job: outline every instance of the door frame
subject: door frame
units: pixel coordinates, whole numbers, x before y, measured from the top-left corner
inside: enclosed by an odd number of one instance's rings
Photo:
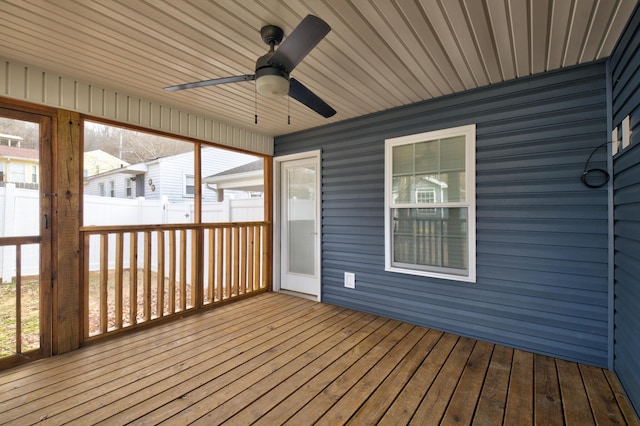
[[[0,115],[5,118],[37,123],[39,127],[39,170],[38,174],[39,210],[39,234],[37,238],[39,242],[39,280],[40,284],[39,295],[39,320],[40,348],[3,358],[0,362],[0,369],[8,368],[31,361],[52,356],[53,350],[53,325],[54,321],[53,308],[54,291],[52,278],[54,273],[53,256],[53,229],[55,225],[55,202],[53,188],[53,157],[55,139],[54,134],[57,123],[52,112],[47,109],[32,108],[18,104],[6,104],[0,100]]]
[[[281,291],[281,243],[282,231],[281,227],[282,211],[282,188],[281,169],[282,164],[289,161],[310,159],[316,166],[317,173],[316,186],[316,211],[317,215],[316,228],[317,237],[316,240],[316,270],[318,275],[317,302],[321,301],[322,278],[321,271],[321,265],[322,255],[321,251],[322,243],[321,186],[321,150],[315,150],[298,153],[274,157],[273,179],[274,199],[273,242],[273,291]]]

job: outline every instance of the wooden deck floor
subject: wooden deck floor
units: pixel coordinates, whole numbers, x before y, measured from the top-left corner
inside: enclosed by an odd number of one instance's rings
[[[158,424],[289,424],[293,425],[320,424],[477,424],[484,425],[639,424],[613,375],[601,369],[532,354],[350,310],[280,294],[268,293],[175,322],[92,345],[66,355],[38,361],[0,374],[0,424]]]

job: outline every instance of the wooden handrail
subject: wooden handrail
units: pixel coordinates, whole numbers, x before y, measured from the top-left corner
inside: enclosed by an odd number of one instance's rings
[[[270,225],[271,221],[259,221],[257,222],[229,222],[213,223],[191,224],[160,224],[138,225],[120,225],[98,226],[84,226],[80,227],[80,232],[83,233],[95,234],[117,232],[139,232],[165,230],[179,230],[221,228],[229,228],[250,226],[263,225]],[[27,239],[32,237],[23,237]],[[8,237],[11,238],[19,238],[17,237]]]
[[[5,237],[0,237],[0,246],[12,246],[32,244],[39,244],[42,240],[41,236],[27,236]]]

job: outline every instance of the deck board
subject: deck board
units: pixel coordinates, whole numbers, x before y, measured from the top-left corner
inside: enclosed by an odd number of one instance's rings
[[[293,424],[337,425],[342,424],[564,424],[640,424],[613,373],[594,367],[551,358],[363,313],[281,294],[267,293],[208,311],[100,342],[61,356],[40,360],[0,373],[0,424],[129,424]]]

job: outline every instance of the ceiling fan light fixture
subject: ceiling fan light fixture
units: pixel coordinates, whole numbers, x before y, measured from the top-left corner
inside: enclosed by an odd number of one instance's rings
[[[273,98],[286,96],[289,91],[289,80],[283,76],[279,75],[262,75],[256,79],[256,88],[257,92],[264,96]]]

